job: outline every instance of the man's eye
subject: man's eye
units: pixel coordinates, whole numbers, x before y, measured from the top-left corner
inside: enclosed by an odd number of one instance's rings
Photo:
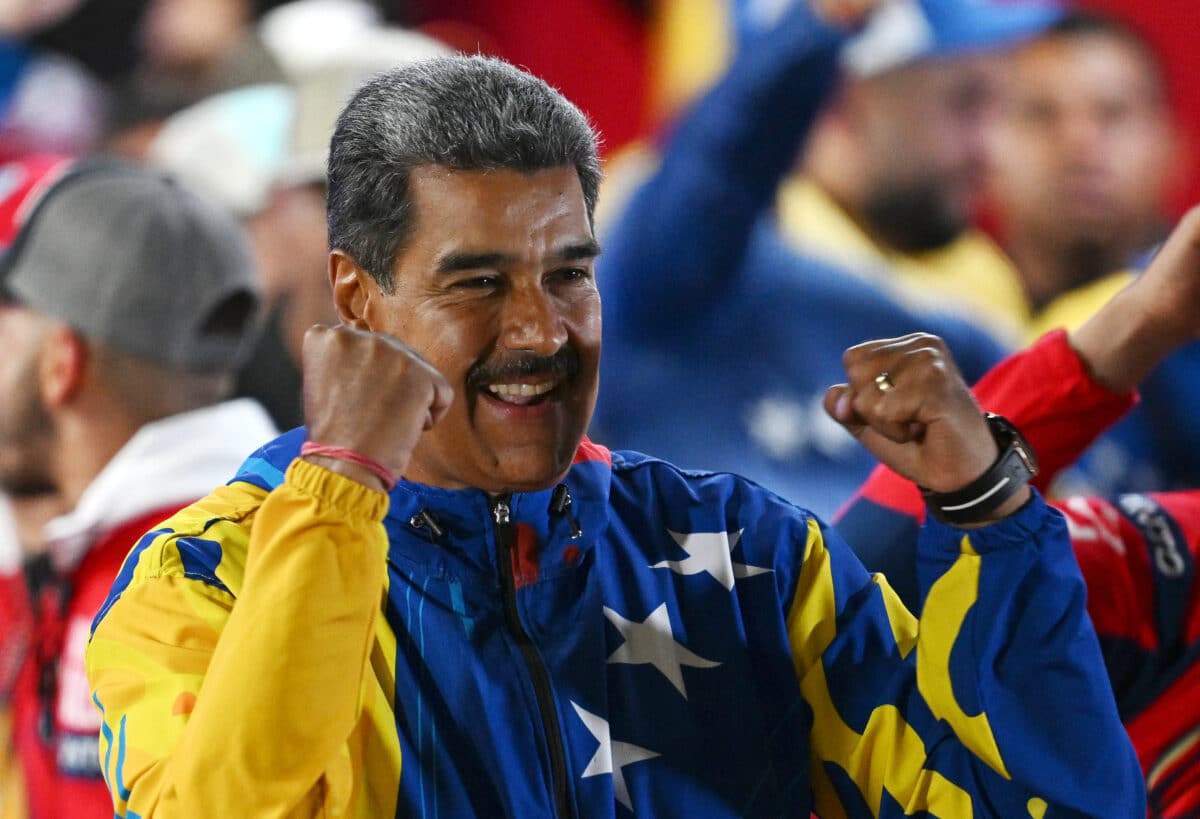
[[[472,289],[490,289],[496,287],[499,281],[497,276],[478,276],[457,281],[454,285],[455,288]]]
[[[560,281],[571,282],[585,280],[590,276],[588,269],[584,268],[564,268],[554,272],[552,276]]]

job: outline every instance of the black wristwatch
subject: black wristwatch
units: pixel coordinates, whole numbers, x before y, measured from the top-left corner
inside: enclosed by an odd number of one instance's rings
[[[1035,454],[1017,428],[1003,416],[985,412],[985,419],[999,449],[999,456],[986,472],[966,487],[953,492],[939,493],[920,487],[930,513],[941,522],[954,526],[984,522],[998,508],[1011,498],[1037,474],[1038,466]]]

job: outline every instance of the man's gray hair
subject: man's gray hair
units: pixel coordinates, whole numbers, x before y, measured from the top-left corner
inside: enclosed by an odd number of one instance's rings
[[[385,292],[393,290],[392,271],[396,255],[410,238],[415,216],[409,178],[412,169],[431,164],[468,172],[507,169],[531,172],[573,164],[578,174],[590,220],[594,210],[600,180],[597,135],[581,111],[547,83],[500,60],[478,56],[453,56],[422,61],[381,74],[359,89],[340,116],[331,142],[328,169],[327,219],[331,248],[343,250],[376,279]]]

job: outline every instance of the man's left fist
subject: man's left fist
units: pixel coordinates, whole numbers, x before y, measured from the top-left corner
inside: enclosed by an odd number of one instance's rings
[[[1000,453],[981,411],[942,340],[936,336],[918,333],[899,338],[870,341],[848,349],[842,358],[849,382],[829,387],[824,400],[825,409],[883,463],[919,485],[936,492],[953,492],[965,487],[988,470]],[[1027,497],[1027,490],[1021,494],[1021,502]]]

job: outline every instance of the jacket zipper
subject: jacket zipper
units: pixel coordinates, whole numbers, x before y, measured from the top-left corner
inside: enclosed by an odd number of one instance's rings
[[[509,496],[501,496],[495,500],[492,506],[498,550],[497,556],[502,580],[502,595],[507,626],[521,653],[531,678],[545,735],[550,761],[551,790],[555,801],[556,815],[565,819],[574,816],[570,801],[565,758],[560,725],[554,703],[549,675],[532,641],[519,620],[513,562],[515,545],[514,529],[510,519]]]

